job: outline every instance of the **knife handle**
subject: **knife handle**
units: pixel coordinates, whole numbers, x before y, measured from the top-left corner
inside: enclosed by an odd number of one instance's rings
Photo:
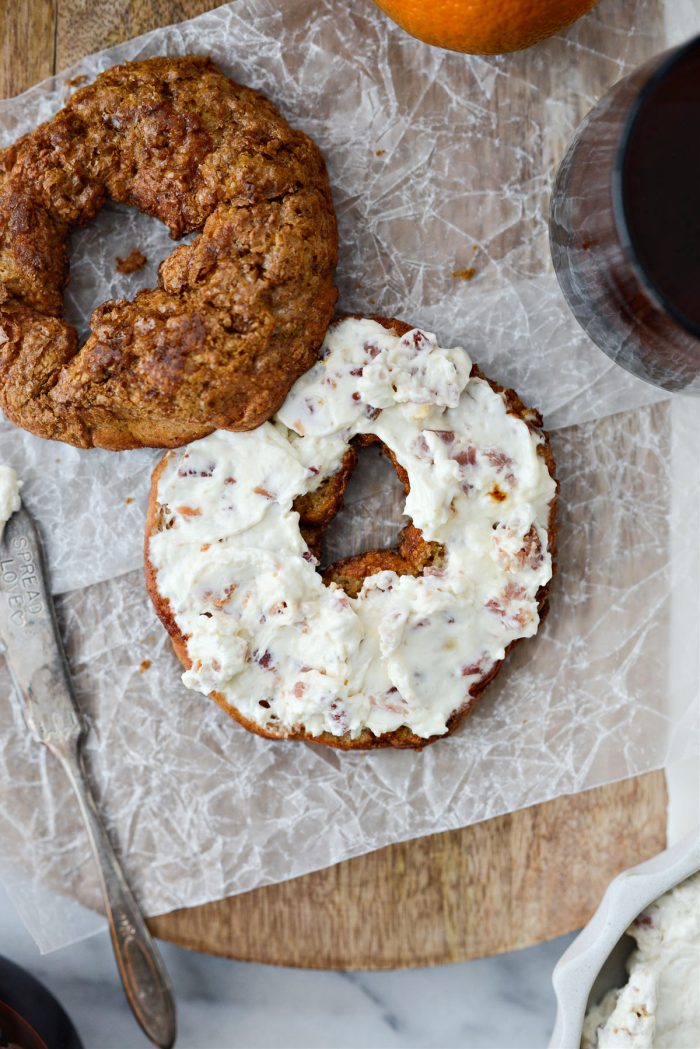
[[[149,1039],[162,1049],[170,1049],[175,1042],[176,1032],[175,1006],[169,980],[162,960],[122,871],[98,812],[86,778],[79,741],[50,744],[50,749],[60,761],[75,792],[88,833],[91,846],[99,871],[114,953],[127,999],[136,1019]]]

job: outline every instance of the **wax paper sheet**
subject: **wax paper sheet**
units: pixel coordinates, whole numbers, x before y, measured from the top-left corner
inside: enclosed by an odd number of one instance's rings
[[[207,53],[229,74],[266,93],[292,122],[315,137],[327,161],[340,228],[339,307],[352,312],[381,312],[435,330],[446,345],[464,344],[489,375],[517,390],[545,413],[549,427],[570,425],[656,400],[664,394],[615,367],[585,336],[566,307],[551,268],[546,228],[549,193],[556,167],[578,122],[610,84],[675,38],[700,26],[699,12],[675,10],[672,29],[666,29],[662,0],[622,4],[607,0],[567,33],[526,52],[492,58],[462,56],[426,46],[403,33],[368,1],[344,5],[328,0],[240,0],[184,24],[163,29],[95,55],[15,99],[0,103],[0,147],[50,116],[74,90],[66,81],[93,76],[112,64],[156,54]],[[55,592],[81,587],[139,566],[144,494],[155,454],[78,451],[38,440],[5,424],[0,430],[0,457],[21,469],[28,507],[51,526],[46,535]],[[164,227],[128,208],[109,206],[71,242],[71,281],[66,294],[67,315],[86,333],[92,308],[108,297],[129,296],[155,282],[158,264],[173,247]],[[116,271],[115,256],[124,257],[136,246],[148,256],[146,269],[126,277]]]
[[[86,759],[98,801],[146,912],[158,913],[294,876],[395,841],[462,825],[682,759],[697,740],[698,664],[687,656],[699,618],[697,585],[674,613],[685,578],[697,579],[692,542],[683,542],[682,524],[700,512],[697,489],[673,483],[672,442],[700,451],[697,413],[688,413],[672,428],[670,405],[665,403],[555,432],[553,444],[561,483],[558,570],[551,592],[552,610],[536,639],[519,645],[469,721],[454,735],[421,752],[343,753],[307,744],[271,742],[245,732],[204,697],[183,688],[169,643],[150,606],[139,571],[59,597],[58,612],[80,704],[90,724]],[[45,949],[77,937],[97,920],[55,900],[48,908],[39,889],[48,884],[94,908],[99,906],[97,884],[84,835],[61,770],[28,736],[2,667],[0,677],[0,835],[5,853],[0,868],[33,934]],[[378,540],[390,541],[398,529],[402,497],[369,449],[330,541],[337,546],[344,526],[376,521]],[[682,619],[683,683],[675,682],[673,630]],[[673,541],[679,579],[672,586],[671,532],[681,527]],[[684,498],[674,511],[674,492]]]
[[[88,722],[87,764],[102,811],[144,909],[154,914],[282,880],[401,839],[463,825],[681,759],[696,736],[699,666],[687,658],[697,614],[696,534],[686,526],[700,514],[691,473],[699,449],[696,404],[656,402],[663,394],[617,369],[581,333],[567,311],[550,268],[546,234],[547,199],[554,170],[578,121],[608,85],[667,43],[665,8],[658,0],[637,0],[634,17],[609,0],[566,34],[520,55],[489,59],[451,55],[412,41],[367,3],[241,0],[193,21],[108,50],[0,108],[0,141],[8,141],[54,111],[69,91],[65,79],[150,53],[208,52],[234,77],[261,89],[318,141],[327,159],[341,231],[340,307],[399,316],[436,331],[447,344],[463,343],[491,377],[509,384],[546,413],[561,481],[559,571],[552,589],[552,612],[537,639],[521,645],[464,728],[422,753],[345,754],[304,744],[271,743],[242,731],[205,698],[183,688],[178,664],[146,598],[139,564],[148,473],[158,454],[83,452],[36,439],[5,424],[0,430],[0,459],[16,467],[25,480],[24,495],[47,540],[54,592],[80,704]],[[29,737],[0,667],[0,870],[41,948],[52,949],[93,929],[100,900],[85,838],[61,770]],[[96,300],[133,292],[154,280],[158,262],[171,248],[163,228],[126,209],[108,208],[74,239],[67,311],[83,331]],[[393,540],[400,527],[401,499],[386,463],[368,450],[328,539],[328,558]],[[115,273],[114,260],[137,246],[148,256],[148,269],[126,278]],[[673,33],[693,30],[674,10]]]

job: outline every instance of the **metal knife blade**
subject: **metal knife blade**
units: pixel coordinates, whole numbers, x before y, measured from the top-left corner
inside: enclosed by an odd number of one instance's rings
[[[57,627],[52,597],[46,583],[40,538],[28,512],[24,508],[12,514],[0,542],[0,642],[30,730],[60,761],[75,794],[98,869],[116,961],[129,1005],[146,1035],[162,1049],[170,1049],[176,1038],[175,1008],[167,973],[102,823],[87,779],[80,748],[86,730],[74,698],[68,666]]]
[[[0,637],[16,691],[23,702],[27,723],[39,740],[49,746],[79,740],[85,728],[74,701],[64,654],[56,624],[53,602],[46,588],[41,546],[37,532],[29,513],[23,508],[14,513],[5,527],[0,546]]]

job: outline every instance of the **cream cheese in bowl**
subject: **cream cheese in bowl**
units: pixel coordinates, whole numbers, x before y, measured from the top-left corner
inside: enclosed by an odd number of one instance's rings
[[[611,990],[587,1013],[583,1028],[582,1049],[696,1049],[700,1044],[700,872],[670,890],[641,912],[627,931],[638,943],[627,963],[629,979],[624,988]]]
[[[557,1016],[548,1049],[643,1049],[697,1049],[700,1045],[700,833],[693,808],[692,830],[669,848],[646,861],[622,872],[611,882],[595,914],[564,953],[553,972],[553,984],[557,1000]],[[630,935],[637,942],[630,954]]]

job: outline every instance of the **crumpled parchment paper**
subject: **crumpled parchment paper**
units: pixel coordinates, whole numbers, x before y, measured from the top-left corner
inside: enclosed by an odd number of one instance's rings
[[[686,522],[699,519],[698,493],[688,481],[687,447],[699,447],[696,402],[655,403],[666,395],[613,366],[582,334],[563,302],[550,267],[546,228],[548,194],[557,163],[578,121],[611,82],[667,44],[663,3],[639,0],[632,30],[606,1],[568,33],[526,53],[491,59],[451,55],[409,39],[369,4],[339,5],[326,0],[241,0],[194,20],[102,52],[15,100],[0,103],[0,143],[6,143],[52,113],[67,95],[66,78],[155,53],[210,53],[232,76],[261,89],[320,144],[328,164],[341,231],[340,307],[399,316],[437,332],[445,345],[463,344],[491,377],[512,386],[546,413],[561,481],[558,574],[552,589],[552,611],[537,640],[521,644],[464,729],[422,753],[343,754],[302,744],[271,743],[244,732],[207,700],[180,685],[179,667],[146,597],[140,570],[143,513],[154,452],[82,452],[31,437],[5,423],[0,430],[0,460],[14,465],[25,480],[24,496],[42,528],[78,698],[90,726],[86,758],[102,810],[146,913],[158,913],[278,881],[402,839],[464,825],[552,797],[648,770],[685,754],[697,716],[698,670],[677,661],[691,643],[698,589],[688,585],[697,538]],[[97,884],[81,825],[59,767],[29,736],[0,669],[0,870],[40,947],[49,950],[91,931],[99,919],[73,902],[99,907]],[[74,239],[67,311],[84,331],[92,305],[109,296],[130,295],[150,282],[171,245],[162,227],[126,209],[110,207]],[[329,557],[392,541],[400,527],[401,500],[384,463],[369,450],[328,539]],[[149,257],[148,269],[127,277],[117,275],[113,261],[136,246]]]
[[[547,232],[548,199],[554,173],[577,124],[609,85],[667,44],[662,0],[638,0],[631,29],[615,2],[606,2],[565,34],[526,52],[493,58],[462,56],[426,46],[403,33],[369,2],[342,4],[327,0],[240,0],[184,24],[163,29],[94,55],[15,99],[0,102],[0,148],[53,114],[74,90],[65,81],[82,74],[91,78],[112,64],[156,54],[207,53],[233,77],[266,93],[292,123],[312,135],[326,157],[339,221],[341,246],[338,280],[341,309],[397,316],[436,332],[445,345],[464,345],[489,376],[512,387],[544,412],[549,427],[566,426],[655,401],[667,395],[620,370],[586,338],[566,306],[551,268]],[[46,535],[54,592],[83,587],[140,565],[143,496],[156,454],[85,452],[42,441],[4,424],[0,430],[0,458],[21,469],[27,506],[51,526]],[[158,263],[175,247],[163,226],[125,207],[109,206],[72,240],[71,281],[66,294],[67,314],[85,334],[92,308],[109,297],[128,296],[155,282]],[[136,246],[148,256],[146,269],[126,277],[117,273],[114,261]]]

